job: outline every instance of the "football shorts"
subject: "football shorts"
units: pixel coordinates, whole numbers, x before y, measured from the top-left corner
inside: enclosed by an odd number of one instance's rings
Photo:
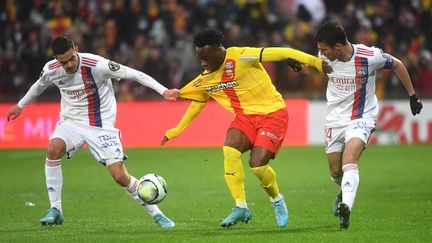
[[[269,150],[275,154],[279,151],[286,134],[288,126],[288,114],[286,108],[283,108],[271,113],[264,115],[258,115],[236,114],[229,128],[235,128],[241,130],[248,138],[253,145],[254,146],[263,147]]]
[[[370,135],[374,131],[375,127],[375,120],[366,118],[356,119],[351,121],[350,125],[339,127],[325,127],[325,147],[326,153],[341,152],[344,150],[345,145],[350,139],[355,138],[359,138],[367,145]]]
[[[50,140],[54,138],[60,138],[65,142],[68,159],[70,159],[81,149],[84,144],[87,144],[91,153],[96,160],[105,165],[109,165],[119,161],[124,161],[125,158],[122,147],[119,130],[115,128],[102,128],[85,125],[68,120],[60,120],[55,129],[50,136]]]

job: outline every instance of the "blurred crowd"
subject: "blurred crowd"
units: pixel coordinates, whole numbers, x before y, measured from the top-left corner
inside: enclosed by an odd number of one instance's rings
[[[80,52],[94,53],[147,73],[169,88],[181,87],[201,71],[192,40],[193,33],[205,26],[218,27],[225,35],[225,47],[236,46],[285,46],[295,48],[316,55],[317,51],[314,35],[318,26],[328,18],[339,20],[345,27],[350,42],[376,46],[402,60],[411,75],[416,89],[421,98],[432,98],[432,0],[381,0],[367,1],[345,0],[144,0],[3,0],[0,4],[0,102],[16,102],[37,79],[45,62],[53,58],[49,46],[50,40],[58,35],[67,34],[75,40]],[[326,82],[316,75],[305,73],[295,73],[282,63],[264,63],[278,90],[287,98],[300,97],[315,99],[325,99]],[[129,80],[123,80],[115,85],[117,100],[128,101],[160,98],[155,92]],[[381,98],[406,98],[405,90],[399,80],[389,71],[379,71],[377,82],[377,95]],[[59,97],[56,87],[51,87],[40,97],[39,101],[57,101]]]

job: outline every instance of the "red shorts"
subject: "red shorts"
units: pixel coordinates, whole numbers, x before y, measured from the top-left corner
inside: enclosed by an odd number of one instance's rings
[[[240,130],[247,136],[251,143],[255,146],[263,147],[269,150],[275,154],[277,153],[281,146],[288,128],[288,114],[286,108],[282,108],[272,113],[265,115],[258,115],[236,114],[236,115],[229,128],[235,128]]]

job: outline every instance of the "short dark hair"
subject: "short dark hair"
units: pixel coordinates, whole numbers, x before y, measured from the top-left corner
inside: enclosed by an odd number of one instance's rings
[[[61,35],[63,36],[59,36],[52,40],[51,44],[51,48],[55,56],[57,55],[61,55],[65,53],[70,49],[75,47],[75,45],[71,38],[70,38],[67,36]]]
[[[317,32],[315,39],[318,42],[322,42],[331,47],[333,47],[338,43],[345,45],[348,43],[346,33],[344,29],[338,22],[330,20],[321,25]]]
[[[205,28],[194,34],[193,40],[194,38],[194,44],[199,48],[203,47],[207,45],[221,45],[224,39],[223,33],[218,30],[213,28]]]

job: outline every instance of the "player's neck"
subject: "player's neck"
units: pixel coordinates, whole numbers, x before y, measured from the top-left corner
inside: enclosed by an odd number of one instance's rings
[[[349,61],[352,57],[354,53],[354,49],[352,44],[348,42],[348,44],[344,46],[343,45],[342,54],[342,59],[341,61],[345,62]]]

